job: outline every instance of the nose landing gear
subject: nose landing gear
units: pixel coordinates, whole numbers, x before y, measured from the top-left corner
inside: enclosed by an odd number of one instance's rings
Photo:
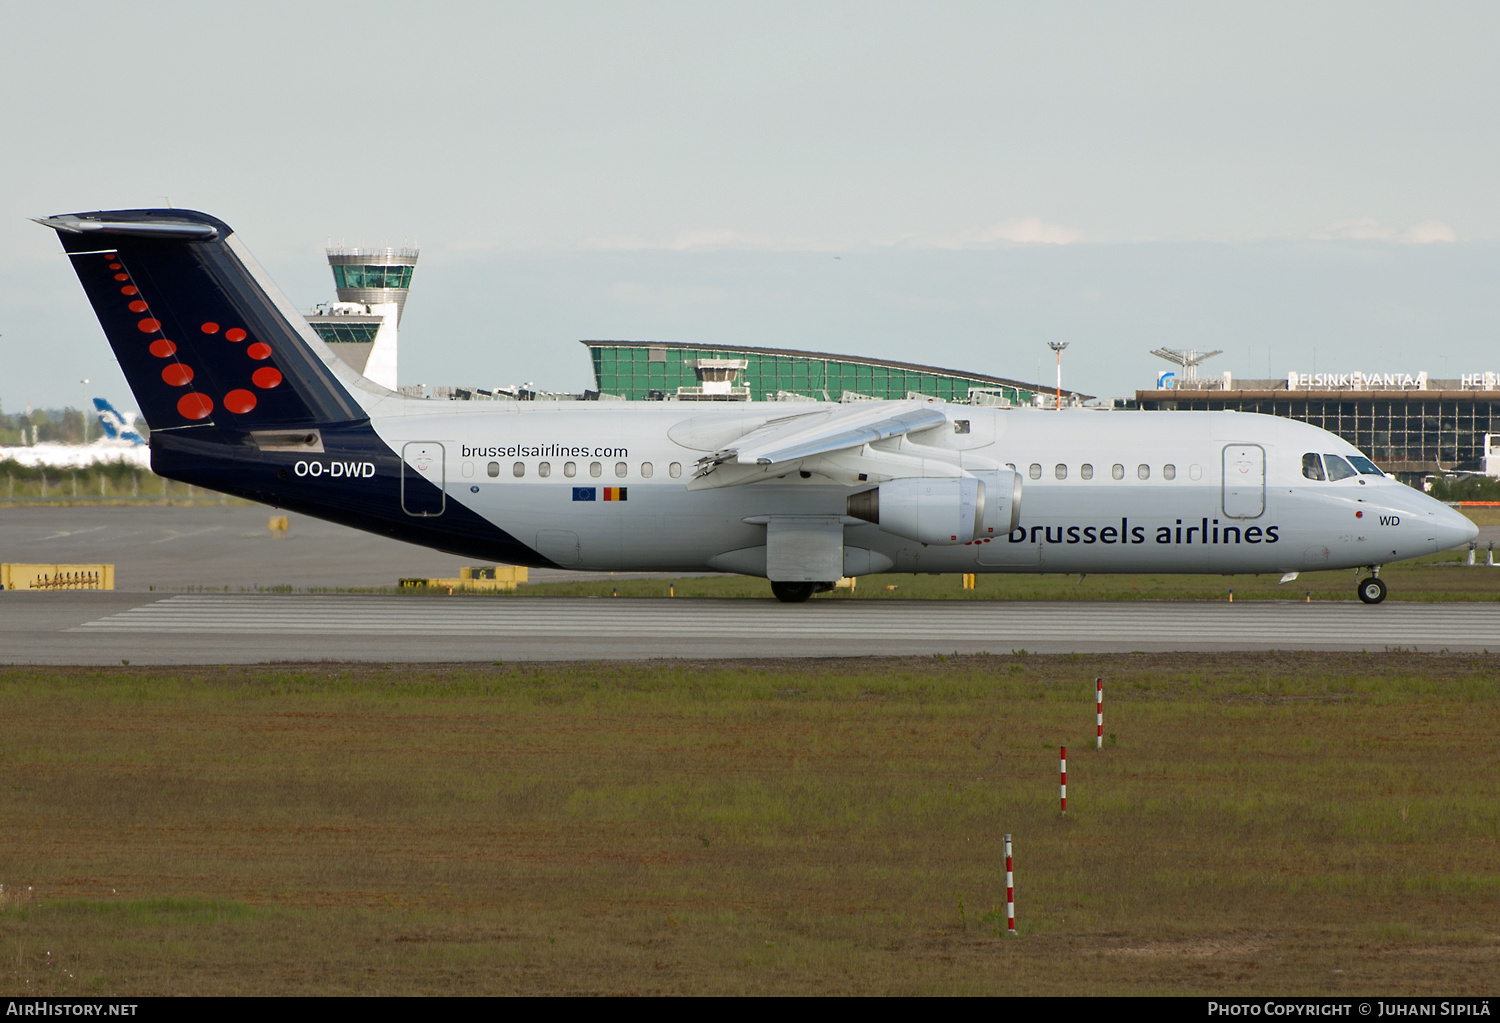
[[[1360,600],[1367,604],[1380,604],[1387,596],[1387,585],[1377,576],[1379,566],[1371,566],[1372,575],[1361,580],[1357,586],[1357,594]]]

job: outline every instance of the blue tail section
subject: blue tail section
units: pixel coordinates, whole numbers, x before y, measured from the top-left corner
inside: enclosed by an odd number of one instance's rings
[[[96,397],[93,401],[101,427],[106,437],[112,440],[125,440],[139,447],[146,444],[145,438],[133,427],[132,420],[125,417],[105,399]]]
[[[457,554],[513,564],[550,565],[548,561],[420,476],[404,472],[402,460],[375,432],[366,413],[307,339],[305,323],[256,274],[254,262],[222,220],[194,211],[147,209],[63,215],[38,220],[58,233],[149,427],[152,469],[160,475]],[[357,464],[361,471],[309,485],[309,465]]]
[[[146,420],[153,431],[211,423],[237,430],[292,428],[363,420],[363,411],[254,277],[225,223],[207,215],[187,210],[123,210],[58,216],[39,221],[57,231]]]

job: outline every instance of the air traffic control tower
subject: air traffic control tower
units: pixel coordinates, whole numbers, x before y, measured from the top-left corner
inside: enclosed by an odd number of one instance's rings
[[[323,306],[306,318],[314,330],[343,361],[373,381],[394,390],[397,386],[397,334],[419,252],[416,248],[393,248],[371,249],[330,247],[326,254],[335,279],[337,301]]]

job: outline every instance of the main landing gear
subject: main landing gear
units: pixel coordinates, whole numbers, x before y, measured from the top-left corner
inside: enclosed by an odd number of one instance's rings
[[[778,601],[788,603],[799,603],[808,601],[815,593],[827,592],[835,588],[833,583],[796,582],[780,582],[772,581],[771,585],[772,593]]]
[[[1380,604],[1387,596],[1387,586],[1378,576],[1379,566],[1371,566],[1371,575],[1361,580],[1357,586],[1357,594],[1360,600],[1367,604]]]
[[[772,581],[771,586],[772,594],[778,601],[786,603],[799,603],[808,601],[814,593],[814,584],[806,582],[778,582]]]

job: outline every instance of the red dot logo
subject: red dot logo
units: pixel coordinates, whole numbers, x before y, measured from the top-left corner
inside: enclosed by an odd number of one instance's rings
[[[167,358],[174,354],[176,350],[176,344],[167,339],[163,338],[153,341],[149,347],[151,354],[160,358]]]
[[[242,389],[235,389],[226,394],[223,401],[224,407],[235,414],[244,414],[249,412],[256,406],[257,398],[252,392]]]
[[[138,293],[138,288],[132,285],[126,285],[120,289],[122,295],[130,296]]]
[[[220,326],[215,322],[210,321],[202,324],[201,331],[205,334],[211,335],[218,332]]]
[[[132,312],[139,313],[144,313],[148,308],[148,304],[143,300],[137,299],[129,303],[128,307]]]
[[[197,392],[191,392],[178,399],[177,406],[179,413],[186,418],[194,420],[200,420],[207,417],[212,411],[214,406],[212,400],[207,396]]]
[[[252,382],[261,389],[270,389],[279,385],[283,379],[282,374],[276,369],[272,367],[263,367],[256,370],[252,375]]]
[[[179,363],[174,363],[164,368],[162,372],[162,379],[171,386],[184,386],[192,380],[194,375],[190,367]]]
[[[124,281],[128,280],[128,275],[124,273],[118,273],[114,275],[114,279],[118,281]]]
[[[237,343],[244,340],[248,334],[242,328],[232,328],[225,332],[225,337],[228,341]]]
[[[272,350],[270,346],[261,342],[257,342],[252,344],[247,348],[246,353],[250,358],[257,360],[264,360],[270,357]]]
[[[1363,514],[1362,510],[1357,510],[1355,514],[1356,518],[1362,518]]]
[[[140,320],[137,325],[140,331],[146,333],[152,333],[157,332],[160,328],[160,322],[153,318],[148,317]]]

